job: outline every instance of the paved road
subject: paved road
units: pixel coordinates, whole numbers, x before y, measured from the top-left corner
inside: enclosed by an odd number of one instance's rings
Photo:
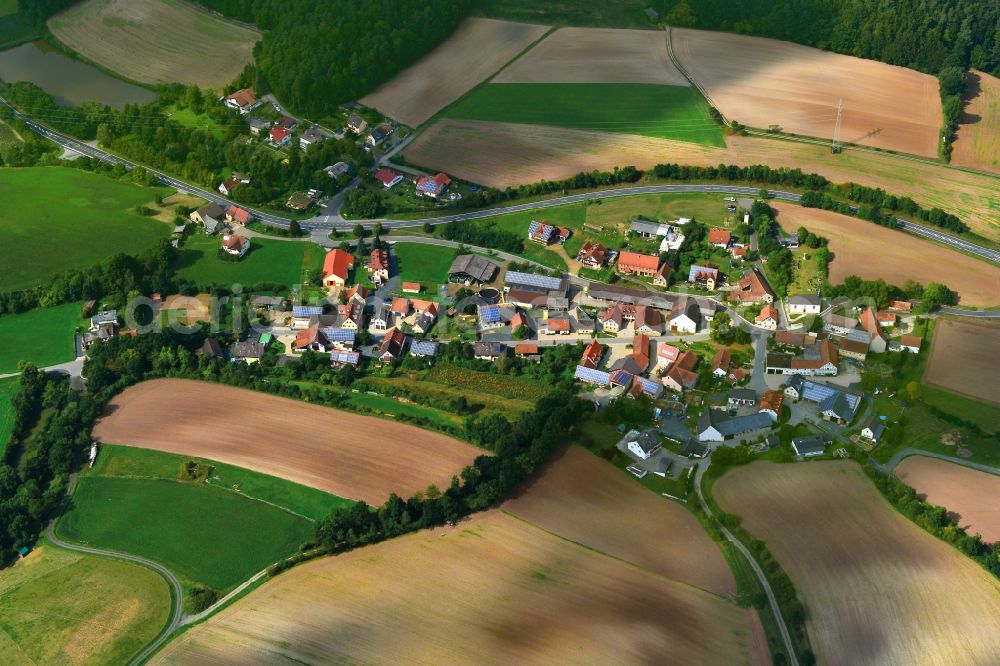
[[[887,463],[881,464],[875,461],[874,458],[869,457],[872,466],[882,473],[887,474],[891,473],[900,462],[904,459],[911,456],[922,456],[941,460],[994,475],[1000,476],[1000,468],[998,468],[969,461],[965,459],[954,457],[934,452],[911,448],[907,448],[899,451],[893,455]]]
[[[936,314],[942,314],[974,318],[991,319],[1000,319],[1000,310],[967,310],[955,308],[941,307]]]
[[[767,597],[774,617],[778,626],[785,648],[791,666],[798,666],[797,656],[793,647],[790,633],[784,620],[776,597],[762,569],[748,548],[740,541],[722,524],[716,521],[718,527],[727,540],[731,543],[740,551],[750,564],[763,588]],[[704,473],[710,465],[710,455],[698,462],[695,480],[695,486],[700,505],[708,518],[714,517],[711,510],[703,495],[702,488],[702,478]]]
[[[117,559],[137,564],[152,569],[164,577],[171,589],[171,598],[172,607],[169,622],[155,639],[141,652],[132,659],[130,664],[139,664],[143,662],[169,638],[184,622],[185,618],[183,614],[183,589],[180,582],[175,575],[163,566],[153,561],[137,556],[104,549],[94,548],[66,542],[56,536],[54,530],[55,521],[51,521],[46,529],[46,538],[55,545],[67,550]]]

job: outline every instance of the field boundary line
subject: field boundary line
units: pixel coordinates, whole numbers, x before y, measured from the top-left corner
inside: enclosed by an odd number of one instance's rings
[[[38,666],[38,662],[31,658],[31,656],[27,654],[18,642],[6,631],[0,625],[0,633],[1,633],[8,638],[10,642],[18,651],[21,654],[30,662]]]
[[[539,531],[586,550],[629,566],[656,577],[700,592],[728,602],[735,603],[735,597],[731,597],[712,592],[688,582],[682,581],[647,568],[630,560],[620,557],[578,541],[569,538],[541,526],[517,515],[501,506],[498,511]]]

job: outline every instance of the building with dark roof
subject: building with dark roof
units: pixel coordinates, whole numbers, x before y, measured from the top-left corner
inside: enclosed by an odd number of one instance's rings
[[[449,269],[449,281],[455,283],[481,284],[492,282],[500,268],[498,264],[484,257],[473,254],[464,254],[456,257]]]

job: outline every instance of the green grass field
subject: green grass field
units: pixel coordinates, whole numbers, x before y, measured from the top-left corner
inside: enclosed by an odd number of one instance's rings
[[[16,376],[11,378],[0,379],[0,458],[2,458],[9,438],[13,428],[13,413],[10,401],[19,389],[19,380]]]
[[[169,236],[169,225],[136,214],[133,207],[153,203],[156,195],[167,190],[142,187],[80,170],[58,167],[33,167],[0,170],[0,282],[0,290],[12,290],[38,285],[64,270],[88,268],[116,253],[134,254],[151,246],[158,240]]]
[[[170,594],[166,581],[158,574],[146,568],[117,560],[75,553],[42,544],[26,559],[0,572],[0,664],[72,664],[85,665],[124,664],[155,637],[167,622],[170,606]]]
[[[196,114],[190,108],[180,109],[172,105],[165,109],[165,113],[173,120],[185,127],[202,129],[210,132],[217,138],[223,138],[225,133],[222,127],[213,119],[206,114]]]
[[[103,476],[150,478],[172,480],[177,478],[182,465],[190,460],[211,465],[214,469],[208,480],[208,485],[236,492],[249,498],[261,500],[287,509],[313,520],[318,520],[327,517],[333,508],[353,505],[353,501],[289,481],[238,467],[205,459],[125,446],[103,445],[92,473]]]
[[[423,284],[426,292],[432,292],[438,284],[446,283],[448,278],[448,271],[454,258],[458,254],[457,250],[449,248],[417,243],[395,243],[393,249],[397,262],[397,266],[401,280],[406,281],[417,281]]]
[[[50,308],[38,309],[18,314],[0,316],[0,373],[16,372],[19,360],[29,361],[40,367],[52,365],[72,360],[74,356],[74,334],[81,321],[81,303],[70,303]]]
[[[65,539],[139,555],[161,563],[191,583],[200,583],[220,591],[228,590],[277,560],[292,553],[313,535],[313,523],[276,507],[207,485],[174,481],[93,475],[82,478],[73,497],[73,507],[58,523],[58,532]]]
[[[725,147],[721,128],[709,117],[708,105],[697,90],[691,87],[642,84],[552,84],[493,83],[480,87],[445,111],[444,115],[451,118],[554,126],[575,129],[623,133],[678,140],[708,146]]]
[[[321,246],[307,242],[252,238],[249,252],[239,262],[231,262],[219,258],[220,238],[196,232],[182,244],[177,266],[178,277],[190,280],[203,288],[216,284],[230,286],[234,284],[252,285],[267,282],[290,286],[303,281],[304,274],[315,275],[320,271],[325,253]]]
[[[16,144],[21,141],[15,133],[12,127],[0,120],[0,149],[4,149]]]

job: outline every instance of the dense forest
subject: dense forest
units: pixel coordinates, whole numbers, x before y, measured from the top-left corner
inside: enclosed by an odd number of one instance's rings
[[[936,75],[947,66],[971,67],[996,73],[1000,68],[1000,4],[994,0],[662,0],[658,3],[667,24],[735,32],[780,39],[907,67]]]
[[[262,77],[282,102],[298,112],[321,116],[341,104],[366,94],[428,52],[451,34],[469,9],[470,0],[424,0],[417,2],[402,0],[369,0],[362,2],[346,0],[199,0],[201,4],[232,18],[254,24],[266,32],[255,50],[256,62]]]

